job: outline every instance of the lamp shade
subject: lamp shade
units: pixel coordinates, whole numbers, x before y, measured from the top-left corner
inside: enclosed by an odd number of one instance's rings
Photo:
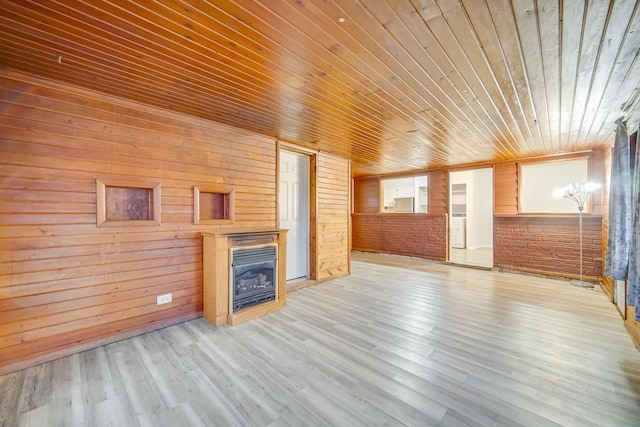
[[[577,202],[579,211],[582,211],[589,193],[598,189],[601,188],[601,184],[589,182],[584,183],[580,182],[574,182],[557,189],[553,192],[553,196],[557,198],[565,198],[573,200]]]

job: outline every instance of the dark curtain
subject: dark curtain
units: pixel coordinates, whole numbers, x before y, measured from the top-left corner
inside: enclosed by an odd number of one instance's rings
[[[609,222],[608,241],[604,274],[616,280],[628,280],[629,254],[632,223],[632,200],[630,169],[629,142],[625,123],[620,119],[616,121],[617,127],[612,157],[609,204]]]
[[[634,156],[633,167],[631,168],[632,188],[632,226],[630,244],[629,269],[629,274],[627,298],[627,304],[635,307],[635,320],[640,322],[640,260],[638,259],[640,256],[640,161],[640,149],[638,149],[638,133],[636,133],[631,146]]]

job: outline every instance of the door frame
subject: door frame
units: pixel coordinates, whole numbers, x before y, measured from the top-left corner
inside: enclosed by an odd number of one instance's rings
[[[491,178],[492,197],[490,221],[491,229],[493,230],[495,213],[495,198],[494,189],[495,185],[494,168],[487,166],[472,167],[456,168],[448,171],[448,181],[449,215],[450,215],[447,233],[449,237],[448,242],[448,253],[447,260],[450,262],[456,262],[451,260],[451,251],[452,247],[451,236],[452,191],[452,184],[466,183],[467,187],[466,199],[467,211],[467,217],[465,234],[466,236],[466,249],[469,250],[469,235],[470,231],[469,218],[470,214],[469,209],[474,210],[474,201],[469,198],[470,187],[474,192],[477,182],[477,178],[472,176],[468,178],[460,178],[455,176],[456,173],[472,172],[479,170],[484,170],[491,171]],[[493,268],[493,252],[495,248],[494,244],[493,231],[491,231],[491,242],[492,256],[490,268]],[[471,224],[475,227],[478,227],[478,224]]]
[[[281,163],[280,156],[281,151],[285,151],[309,157],[309,225],[308,229],[309,239],[309,275],[308,280],[315,281],[318,276],[317,259],[317,197],[317,151],[303,148],[281,141],[277,141],[276,148],[277,152],[276,171],[276,227],[281,228],[280,219],[280,167]]]

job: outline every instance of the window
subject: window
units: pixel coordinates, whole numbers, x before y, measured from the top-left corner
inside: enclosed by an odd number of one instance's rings
[[[212,187],[194,187],[194,224],[218,224],[233,223],[234,217],[234,208],[235,196],[234,191],[222,188]]]
[[[563,198],[558,199],[553,196],[554,190],[574,182],[588,182],[588,158],[582,158],[576,159],[539,163],[526,163],[520,165],[520,189],[519,193],[521,213],[577,213],[577,206],[575,201]],[[584,211],[589,212],[590,208],[587,204]]]
[[[382,198],[382,212],[387,213],[424,213],[428,212],[428,175],[423,175],[414,177],[390,178],[381,180]]]
[[[112,181],[96,179],[97,223],[98,227],[113,226],[127,226],[160,225],[160,183],[142,183],[130,181]]]

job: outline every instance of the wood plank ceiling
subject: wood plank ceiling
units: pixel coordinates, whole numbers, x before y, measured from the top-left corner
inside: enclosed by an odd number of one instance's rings
[[[640,120],[640,21],[638,1],[574,0],[297,0],[227,0],[103,1],[3,0],[0,21],[0,66],[259,132],[286,141],[352,158],[355,176],[518,158],[589,149],[610,143],[617,117],[635,121]]]

